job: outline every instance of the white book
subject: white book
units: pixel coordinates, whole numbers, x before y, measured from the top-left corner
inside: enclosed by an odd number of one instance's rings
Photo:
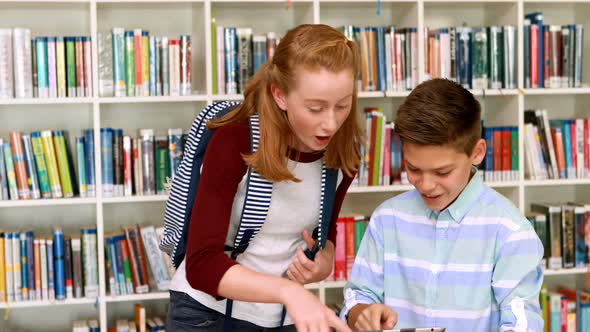
[[[14,96],[13,63],[12,36],[12,29],[0,29],[0,99],[11,98],[15,97]]]
[[[4,247],[5,263],[6,292],[6,300],[9,302],[14,302],[15,299],[14,294],[13,265],[12,261],[13,261],[12,249],[13,235],[11,232],[6,232],[5,235]]]
[[[170,283],[170,278],[160,251],[158,247],[158,241],[154,226],[145,226],[147,227],[142,227],[140,231],[147,258],[153,275],[156,281],[157,286],[159,291],[165,291],[169,289]]]
[[[14,77],[15,98],[33,98],[32,60],[31,30],[24,28],[13,28],[13,55]]]

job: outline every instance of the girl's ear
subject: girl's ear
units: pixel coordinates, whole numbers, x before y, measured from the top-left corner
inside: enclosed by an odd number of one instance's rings
[[[286,111],[287,109],[286,95],[277,86],[273,84],[271,84],[271,93],[276,103],[281,110]]]

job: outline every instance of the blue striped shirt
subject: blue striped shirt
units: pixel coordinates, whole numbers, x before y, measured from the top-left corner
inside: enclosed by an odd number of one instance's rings
[[[418,192],[414,190],[387,200],[375,210],[361,244],[348,282],[344,290],[345,306],[341,313],[343,319],[356,304],[384,303],[399,313],[396,328],[444,326],[448,332],[461,331],[543,331],[543,321],[540,314],[539,297],[543,276],[539,263],[543,255],[543,246],[530,223],[509,200],[484,184],[480,174],[476,173],[458,198],[445,210],[438,212],[427,208]]]

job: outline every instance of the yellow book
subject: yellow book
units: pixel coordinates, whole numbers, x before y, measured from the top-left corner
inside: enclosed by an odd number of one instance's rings
[[[146,31],[142,31],[142,46],[141,50],[142,52],[141,56],[142,68],[142,76],[143,96],[150,96],[150,67],[149,56],[150,58],[149,49],[149,36]]]
[[[6,286],[5,273],[6,275],[5,266],[4,237],[4,233],[0,233],[0,302],[6,302]]]
[[[43,151],[45,155],[46,160],[46,164],[49,175],[49,179],[53,198],[59,198],[63,197],[61,184],[59,174],[56,154],[51,130],[42,131],[42,141]]]
[[[69,166],[69,162],[66,147],[65,137],[63,131],[56,131],[53,137],[59,173],[63,193],[63,197],[70,198],[74,196],[72,180],[71,171]]]

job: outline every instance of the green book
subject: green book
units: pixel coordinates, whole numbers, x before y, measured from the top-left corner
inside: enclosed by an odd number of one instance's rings
[[[62,131],[59,130],[54,132],[54,142],[57,158],[60,178],[64,197],[69,198],[73,197],[74,195],[73,187],[67,154],[65,138]]]
[[[502,27],[496,26],[492,26],[488,28],[488,48],[489,70],[488,76],[490,80],[490,88],[495,89],[502,89],[504,68],[503,70],[503,61],[504,57],[503,50],[503,32]]]
[[[362,216],[357,216],[356,218],[355,216],[354,229],[354,235],[355,251],[355,255],[356,255],[358,251],[366,229],[366,225],[365,218]]]
[[[170,175],[170,165],[169,156],[168,141],[167,137],[162,136],[156,138],[155,156],[156,178],[156,188],[157,194],[166,194],[166,189],[165,185]]]
[[[472,53],[473,51],[472,64],[472,88],[479,90],[488,88],[488,68],[487,45],[487,32],[485,28],[473,28],[473,46]]]
[[[216,20],[214,15],[212,13],[211,22],[211,49],[212,77],[212,94],[216,95],[218,93],[217,70],[217,47]]]
[[[51,188],[47,166],[45,161],[45,157],[41,140],[41,136],[40,132],[32,132],[31,135],[31,143],[36,166],[37,174],[39,181],[40,188],[41,194],[43,198],[51,198]]]
[[[76,97],[76,89],[77,85],[76,76],[76,58],[75,37],[65,37],[66,51],[66,75],[67,97]]]
[[[127,96],[135,96],[135,63],[134,40],[134,31],[125,31],[125,83],[127,91]]]
[[[520,180],[519,179],[519,158],[518,135],[518,128],[511,128],[511,169],[512,173],[511,180],[516,181]]]

